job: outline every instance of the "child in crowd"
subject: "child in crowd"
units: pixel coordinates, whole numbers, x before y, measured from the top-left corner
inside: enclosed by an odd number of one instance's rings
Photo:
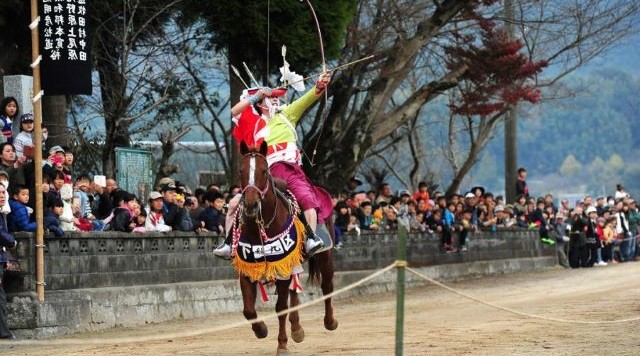
[[[63,231],[79,231],[75,224],[76,221],[77,223],[77,219],[74,215],[73,200],[73,187],[69,184],[64,184],[60,191],[61,199],[63,203],[63,211],[60,216],[59,214],[60,226]],[[79,214],[79,205],[77,208]]]
[[[381,213],[379,219],[374,216],[372,205],[370,201],[366,201],[361,204],[361,213],[359,217],[359,226],[361,230],[371,230],[375,231],[379,229],[380,223]]]
[[[342,200],[337,202],[334,208],[335,214],[335,218],[334,222],[336,235],[336,240],[340,236],[348,231],[348,226],[350,223],[350,210],[346,202]]]
[[[431,232],[436,232],[441,233],[443,230],[444,223],[442,217],[442,210],[438,209],[437,209],[435,210],[434,210],[433,214],[426,219],[426,224]]]
[[[18,116],[19,112],[19,106],[16,98],[12,97],[5,97],[0,103],[0,124],[2,132],[2,135],[0,139],[2,143],[3,142],[13,143],[13,123]]]
[[[89,200],[89,194],[91,187],[91,182],[90,178],[86,175],[80,175],[76,180],[74,194],[74,198],[79,200],[80,204],[80,216],[87,219],[91,220],[95,220],[91,210],[91,203]]]
[[[56,237],[61,237],[64,235],[64,231],[60,226],[60,222],[59,218],[63,213],[64,207],[63,200],[56,198],[48,200],[43,219],[44,221],[44,226],[45,230],[50,231]]]
[[[17,157],[25,156],[29,160],[33,160],[33,138],[32,136],[34,128],[34,118],[32,113],[26,113],[20,116],[20,131],[13,141]]]
[[[128,192],[123,192],[118,208],[117,206],[113,212],[113,217],[110,223],[110,229],[114,231],[129,232],[133,231],[132,223],[134,223],[135,213],[135,209],[137,202],[135,195]]]
[[[31,208],[27,206],[29,199],[29,189],[23,185],[16,185],[13,188],[12,200],[11,198],[10,203],[11,212],[7,217],[7,224],[10,232],[21,231],[36,232],[36,224],[34,221],[30,221]]]
[[[446,202],[446,209],[443,210],[441,242],[442,246],[445,250],[453,252],[457,251],[452,244],[452,236],[454,232],[455,215],[454,214],[455,208],[455,204],[451,201]]]
[[[198,219],[201,229],[208,231],[219,233],[224,233],[224,226],[225,216],[223,211],[224,205],[224,200],[223,195],[219,192],[207,191],[204,196],[206,207],[199,215]]]
[[[616,264],[619,262],[614,257],[614,249],[616,242],[616,237],[615,226],[617,220],[615,216],[611,216],[606,219],[605,226],[603,230],[603,237],[604,235],[603,244],[602,257],[603,261],[607,262],[611,262],[612,264]]]
[[[134,217],[130,225],[132,232],[142,233],[146,232],[146,220],[147,216],[146,212],[140,205],[136,200],[136,204],[133,209]]]
[[[149,205],[146,211],[147,218],[145,220],[145,227],[147,231],[167,232],[172,230],[171,226],[166,225],[163,216],[164,213],[163,206],[164,203],[162,194],[156,191],[154,191],[149,194]]]
[[[598,239],[596,243],[597,248],[596,253],[596,261],[594,265],[599,266],[606,266],[608,262],[604,262],[602,256],[602,249],[604,246],[604,241],[605,239],[604,234],[604,230],[606,222],[606,219],[602,217],[597,218],[596,232]],[[597,209],[596,212],[597,215]]]

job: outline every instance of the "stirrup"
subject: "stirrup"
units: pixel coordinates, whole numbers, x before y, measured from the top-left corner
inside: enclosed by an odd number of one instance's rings
[[[331,236],[326,226],[327,225],[322,224],[317,226],[316,235],[317,237],[321,239],[324,245],[323,247],[319,249],[316,253],[319,253],[324,252],[333,248],[334,246]]]
[[[214,248],[213,254],[217,257],[227,260],[231,260],[231,246],[223,242],[222,244],[215,249]]]

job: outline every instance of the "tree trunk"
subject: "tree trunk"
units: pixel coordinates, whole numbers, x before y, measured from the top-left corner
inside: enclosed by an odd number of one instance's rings
[[[231,64],[237,68],[241,68],[242,62],[242,52],[239,46],[231,45],[228,52],[230,87],[230,94],[229,107],[232,108],[238,101],[242,93],[245,88],[238,78],[235,77],[231,68]],[[238,183],[240,166],[239,168],[240,157],[238,145],[231,136],[231,132],[228,135],[228,140],[225,141],[229,143],[227,150],[227,155],[229,159],[229,163],[230,171],[226,172],[227,180],[231,186],[240,184]],[[232,123],[230,131],[232,131],[234,127]],[[228,120],[232,120],[231,116]]]
[[[42,103],[43,122],[49,133],[46,142],[46,149],[56,145],[65,146],[70,146],[72,137],[67,122],[67,113],[70,105],[65,96],[61,95],[53,96],[48,96],[44,95]]]
[[[505,203],[512,203],[516,201],[517,164],[517,107],[513,106],[507,111],[506,115],[504,128],[505,128],[504,134],[505,164]],[[507,34],[511,40],[515,37],[513,22],[514,18],[513,4],[513,0],[505,0],[504,5],[504,11],[506,23]]]
[[[100,77],[100,82],[102,83],[101,92],[102,103],[106,130],[105,135],[105,142],[102,153],[102,166],[104,175],[115,178],[116,169],[115,152],[115,147],[130,147],[130,138],[128,130],[129,124],[122,119],[125,115],[128,104],[125,97],[126,89],[126,80],[119,71],[117,66],[118,64],[106,59],[115,56],[114,54],[108,55],[102,51],[108,48],[100,47],[96,52],[96,67]],[[117,48],[114,42],[113,50]]]
[[[449,187],[447,188],[446,193],[447,196],[458,192],[462,183],[462,181],[466,176],[474,165],[478,154],[480,150],[477,144],[472,144],[471,148],[466,159],[463,164],[457,172],[455,172],[451,183]]]

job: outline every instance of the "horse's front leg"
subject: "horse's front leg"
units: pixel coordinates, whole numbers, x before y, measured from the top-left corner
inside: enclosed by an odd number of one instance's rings
[[[277,294],[278,296],[276,304],[276,314],[288,308],[289,290],[290,279],[288,280],[278,280],[276,283]],[[278,346],[277,351],[278,355],[287,355],[287,343],[288,341],[286,327],[287,314],[283,314],[278,317],[279,321]]]
[[[251,282],[249,278],[245,277],[240,277],[240,285],[243,298],[243,314],[247,320],[251,320],[257,318],[257,315],[255,307],[256,299],[257,295],[256,282]],[[252,323],[252,329],[257,338],[264,338],[268,336],[268,331],[267,326],[263,321],[259,322]]]
[[[333,262],[332,251],[329,250],[317,255],[316,256],[321,273],[321,288],[324,296],[334,291],[333,281],[334,271],[335,271]],[[337,329],[338,325],[338,321],[334,317],[334,310],[332,304],[332,299],[329,298],[324,301],[325,307],[324,323],[325,329],[332,331]]]
[[[289,313],[289,320],[291,324],[291,331],[292,339],[297,343],[303,342],[305,337],[305,333],[300,323],[298,311],[294,311]],[[299,296],[297,292],[289,290],[290,298],[290,308],[294,308],[300,304]]]

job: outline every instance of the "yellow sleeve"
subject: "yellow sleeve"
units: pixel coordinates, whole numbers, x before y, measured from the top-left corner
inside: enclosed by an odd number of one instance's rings
[[[310,107],[317,101],[320,96],[315,94],[316,90],[315,86],[302,96],[290,104],[283,108],[281,112],[283,116],[289,120],[292,124],[296,125],[299,120],[309,107]]]

